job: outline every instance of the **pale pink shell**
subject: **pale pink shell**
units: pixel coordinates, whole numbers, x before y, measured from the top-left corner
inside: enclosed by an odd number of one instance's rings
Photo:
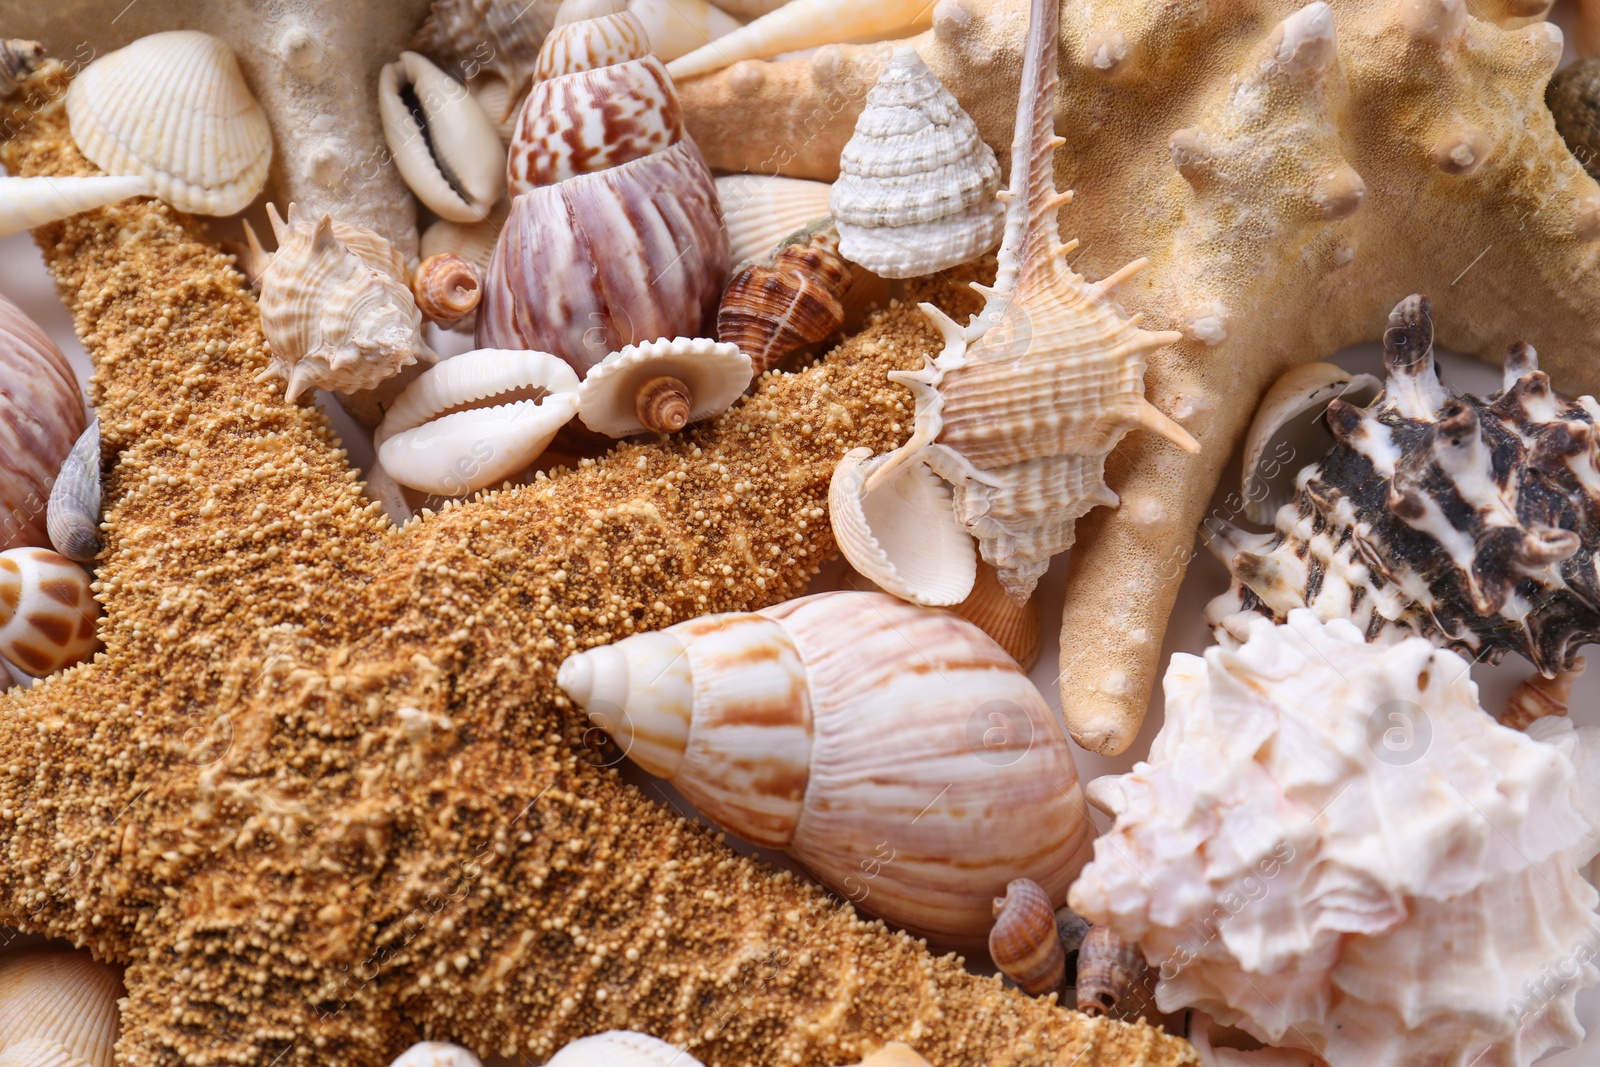
[[[50,544],[45,526],[50,487],[64,460],[86,425],[84,406],[74,373],[63,355],[43,330],[16,306],[0,296],[0,550],[26,545],[44,547]]]

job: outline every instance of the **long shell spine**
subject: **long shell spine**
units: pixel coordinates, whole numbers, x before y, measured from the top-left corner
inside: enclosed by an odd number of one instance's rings
[[[1210,545],[1235,576],[1231,589],[1208,605],[1207,621],[1238,638],[1256,612],[1281,620],[1294,607],[1309,606],[1322,618],[1350,617],[1370,639],[1393,639],[1417,633],[1471,656],[1497,661],[1509,650],[1527,657],[1546,677],[1571,667],[1578,648],[1600,635],[1600,580],[1592,557],[1600,542],[1600,486],[1593,398],[1566,401],[1553,393],[1531,347],[1517,343],[1507,352],[1504,390],[1488,399],[1451,393],[1439,383],[1432,355],[1432,326],[1427,298],[1413,295],[1394,308],[1385,337],[1386,384],[1384,394],[1366,409],[1335,401],[1326,414],[1337,443],[1324,459],[1301,472],[1294,502],[1278,510],[1273,535],[1221,529]]]

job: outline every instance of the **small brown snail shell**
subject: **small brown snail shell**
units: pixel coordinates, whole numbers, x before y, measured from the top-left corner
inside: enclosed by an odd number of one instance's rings
[[[823,340],[841,328],[845,315],[842,299],[852,280],[851,268],[838,253],[838,234],[828,219],[787,238],[764,261],[747,264],[735,274],[724,291],[717,315],[717,339],[734,343],[750,358],[756,374],[765,372],[793,353]]]
[[[1553,679],[1536,672],[1520,682],[1507,699],[1506,709],[1499,719],[1501,725],[1524,731],[1532,722],[1542,717],[1567,715],[1573,684],[1585,671],[1585,660],[1580,656],[1574,661],[1571,669],[1558,673]]]
[[[411,284],[418,308],[426,319],[446,327],[456,324],[474,312],[482,298],[482,272],[473,262],[456,253],[439,253],[424,259],[413,274]]]
[[[989,935],[989,952],[997,967],[1027,993],[1037,996],[1060,989],[1065,977],[1065,960],[1050,897],[1038,883],[1025,878],[1008,882],[1005,896],[993,899],[993,909],[996,921]]]
[[[1149,974],[1148,966],[1137,944],[1123,939],[1107,926],[1091,925],[1079,950],[1076,984],[1077,1008],[1090,1016],[1121,1016],[1141,1002],[1138,991],[1146,985]]]
[[[691,412],[691,396],[687,386],[680,380],[671,376],[661,376],[646,382],[638,393],[635,401],[636,413],[640,422],[647,430],[657,433],[675,433],[689,423]]]

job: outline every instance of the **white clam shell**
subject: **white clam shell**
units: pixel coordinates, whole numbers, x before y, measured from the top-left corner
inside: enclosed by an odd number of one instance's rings
[[[635,398],[644,384],[657,377],[670,376],[687,385],[691,400],[690,424],[724,412],[743,392],[752,378],[752,364],[736,345],[702,338],[679,337],[626,346],[589,370],[578,389],[579,417],[590,430],[616,438],[649,431],[636,417]]]
[[[272,155],[272,133],[263,110],[252,95],[231,49],[221,39],[198,31],[180,30],[150,35],[93,61],[72,82],[64,100],[73,137],[83,154],[110,175],[141,175],[150,181],[155,195],[183,211],[211,215],[232,215],[244,209],[263,189]]]
[[[900,47],[873,88],[840,159],[840,176],[830,191],[830,209],[840,233],[840,254],[884,277],[903,278],[929,274],[973,259],[999,244],[1004,226],[1004,205],[997,199],[1001,174],[994,152],[982,141],[975,124],[910,45]]]
[[[382,468],[395,480],[414,489],[445,496],[461,496],[508,479],[531,464],[578,409],[578,377],[561,359],[544,352],[484,349],[458,355],[431,368],[408,386],[389,410],[374,436]]]
[[[831,183],[764,175],[741,174],[722,176],[715,179],[729,241],[730,263],[737,265],[768,256],[785,238],[830,214],[829,201]]]
[[[911,602],[931,606],[959,605],[973,589],[978,559],[973,539],[956,519],[951,487],[922,462],[914,460],[901,467],[887,483],[866,491],[866,478],[890,458],[887,454],[873,458],[869,449],[857,448],[847,453],[836,467],[830,484],[829,507],[832,528],[842,554],[857,571],[886,591]]]
[[[417,196],[442,218],[458,222],[483,220],[505,191],[505,151],[494,121],[466,88],[417,52],[403,52],[399,60],[384,67],[380,75],[378,102],[384,133],[402,177]],[[420,121],[402,94],[408,86],[421,111]]]
[[[931,24],[935,4],[926,0],[793,0],[748,24],[673,61],[667,69],[678,80],[722,69],[741,60],[768,58],[786,53],[842,41],[909,36]]]
[[[132,197],[153,195],[151,182],[143,176],[118,176],[81,177],[0,177],[0,237],[69,217]]]
[[[393,1061],[390,1067],[482,1067],[481,1061],[471,1052],[459,1046],[442,1042],[424,1041],[413,1045]]]
[[[0,655],[31,676],[43,677],[88,658],[97,647],[96,626],[102,610],[91,594],[89,575],[81,566],[53,551],[37,548],[16,548],[0,553]]]
[[[663,61],[671,61],[740,28],[742,22],[705,0],[629,0],[628,9],[644,24],[653,53]]]
[[[85,561],[93,559],[103,546],[99,533],[102,500],[101,475],[101,440],[99,419],[94,417],[69,452],[51,489],[47,511],[47,528],[51,543],[59,553],[72,560]]]
[[[1294,497],[1296,473],[1307,465],[1319,461],[1334,446],[1334,438],[1321,417],[1331,400],[1341,398],[1358,405],[1369,404],[1383,388],[1383,381],[1369,374],[1350,374],[1332,363],[1320,362],[1299,365],[1276,381],[1260,403],[1245,440],[1241,478],[1241,492],[1246,516],[1257,523],[1270,524],[1280,508]]]
[[[119,1031],[118,999],[125,995],[119,969],[93,960],[87,952],[40,947],[9,952],[0,957],[0,1065],[7,1067],[113,1067],[113,1047]]]
[[[576,1040],[566,1045],[549,1060],[545,1067],[704,1067],[698,1059],[674,1046],[646,1034],[625,1030],[614,1030]]]

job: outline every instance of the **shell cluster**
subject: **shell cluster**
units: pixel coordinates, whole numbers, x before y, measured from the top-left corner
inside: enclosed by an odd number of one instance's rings
[[[1508,651],[1517,651],[1548,677],[1571,666],[1579,646],[1600,637],[1600,577],[1592,562],[1600,543],[1600,407],[1588,396],[1570,402],[1554,393],[1530,346],[1515,343],[1506,355],[1504,389],[1488,399],[1454,393],[1440,383],[1435,367],[1429,301],[1414,295],[1396,305],[1385,336],[1386,378],[1382,395],[1366,408],[1333,399],[1324,417],[1337,443],[1325,458],[1299,472],[1294,500],[1278,510],[1271,535],[1218,527],[1209,544],[1233,573],[1233,585],[1207,607],[1206,620],[1237,641],[1260,613],[1280,620],[1297,607],[1310,607],[1320,619],[1350,618],[1369,639],[1391,640],[1417,633],[1473,657],[1497,661]]]

